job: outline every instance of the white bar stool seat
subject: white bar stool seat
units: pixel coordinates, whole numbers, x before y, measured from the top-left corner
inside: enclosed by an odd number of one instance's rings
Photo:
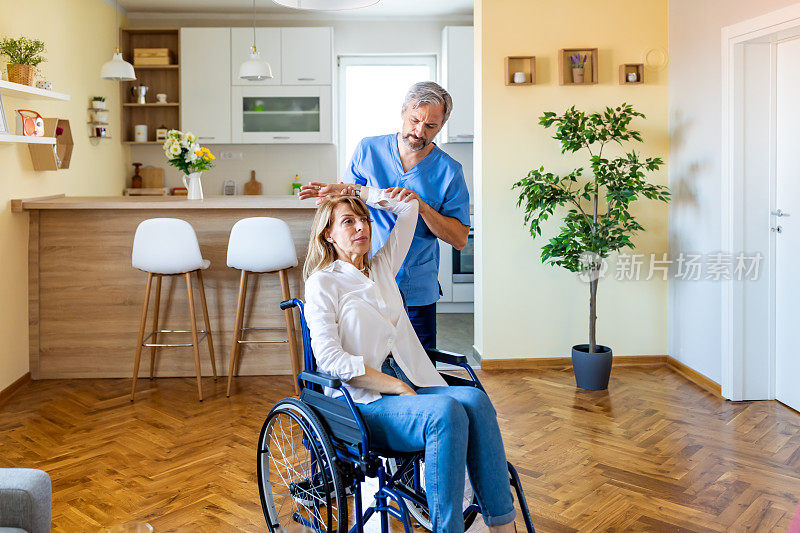
[[[208,345],[214,379],[217,378],[212,336],[202,276],[202,271],[210,267],[210,261],[202,258],[195,231],[189,223],[183,220],[171,218],[155,218],[146,220],[140,223],[135,233],[132,252],[132,266],[147,273],[146,287],[134,364],[131,394],[131,401],[134,400],[136,381],[138,376],[142,347],[151,348],[150,367],[150,379],[154,378],[155,356],[157,347],[193,347],[199,400],[203,400],[199,354],[199,343],[205,339]],[[186,281],[191,330],[159,330],[158,326],[162,276],[184,276]],[[205,325],[205,330],[197,330],[194,298],[191,276],[192,272],[197,274]],[[158,335],[168,333],[192,333],[192,343],[158,343]],[[145,336],[145,328],[153,278],[157,279],[152,332]]]
[[[237,369],[241,344],[270,343],[289,343],[290,361],[295,377],[300,373],[300,366],[296,338],[295,321],[292,309],[284,310],[287,340],[272,341],[268,340],[246,340],[242,338],[245,331],[279,329],[262,327],[243,327],[247,284],[249,274],[277,273],[281,282],[282,300],[291,299],[288,280],[288,270],[298,265],[296,252],[289,227],[283,220],[266,217],[253,217],[240,220],[233,227],[230,234],[227,255],[227,266],[241,270],[240,282],[235,323],[229,366],[227,390],[227,396],[230,396],[232,378]],[[298,385],[294,379],[295,391],[299,394]]]

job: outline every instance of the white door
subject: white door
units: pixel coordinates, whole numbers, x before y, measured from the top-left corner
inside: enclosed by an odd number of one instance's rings
[[[332,51],[332,27],[312,27],[308,28],[281,28],[282,67],[282,85],[331,85],[332,81],[333,58]]]
[[[777,44],[777,58],[776,183],[776,204],[770,215],[771,227],[781,231],[775,231],[776,269],[776,399],[796,410],[800,410],[800,387],[797,382],[800,375],[800,347],[794,334],[798,329],[798,303],[800,299],[800,206],[800,160],[797,156],[800,151],[800,139],[795,128],[800,122],[800,99],[797,94],[800,83],[800,39]]]
[[[181,35],[180,82],[181,92],[181,128],[197,135],[200,144],[231,143],[231,86],[227,75],[219,76],[219,72],[227,73],[230,69],[230,28],[181,28]]]
[[[262,57],[271,67],[273,78],[258,81],[239,79],[239,69],[242,63],[250,57],[254,36],[253,28],[232,28],[230,47],[231,52],[230,67],[231,83],[235,85],[250,86],[277,85],[281,84],[281,28],[256,28],[255,34],[256,46]]]

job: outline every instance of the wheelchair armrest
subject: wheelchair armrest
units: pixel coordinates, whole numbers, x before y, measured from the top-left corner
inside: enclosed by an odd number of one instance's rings
[[[436,350],[429,349],[425,351],[433,362],[439,362],[455,365],[467,363],[467,359],[464,355]]]
[[[331,388],[337,388],[341,387],[341,381],[340,379],[325,373],[319,372],[303,371],[299,376],[300,379],[306,381]]]

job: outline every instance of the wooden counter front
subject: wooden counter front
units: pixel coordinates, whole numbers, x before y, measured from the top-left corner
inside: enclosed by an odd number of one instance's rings
[[[289,272],[291,296],[303,298],[302,267],[315,208],[314,202],[287,197],[217,198],[202,201],[121,198],[62,198],[21,201],[16,204],[30,213],[29,270],[29,309],[30,365],[32,378],[131,377],[147,274],[131,267],[132,242],[137,225],[147,218],[168,217],[184,219],[195,228],[203,257],[211,261],[211,267],[203,273],[219,375],[227,375],[240,271],[226,267],[228,234],[236,221],[246,217],[265,216],[283,219],[290,227],[300,264]],[[278,305],[282,295],[277,274],[250,276],[245,326],[274,327],[274,331],[249,333],[248,339],[286,339],[285,321]],[[242,344],[239,375],[291,374],[288,344]],[[159,329],[190,330],[185,281],[181,276],[163,278]],[[195,375],[192,348],[160,348],[156,357],[156,377]],[[203,376],[212,375],[206,346],[202,342],[200,347]],[[149,375],[149,349],[143,349],[140,377]],[[159,342],[188,342],[184,336],[161,336]],[[148,318],[148,332],[152,325],[152,304]],[[197,311],[198,324],[202,324],[202,311]]]

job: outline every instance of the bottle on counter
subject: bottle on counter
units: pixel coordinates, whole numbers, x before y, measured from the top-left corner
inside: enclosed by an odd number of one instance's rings
[[[302,185],[299,176],[299,174],[296,174],[293,181],[291,185],[292,190],[292,194],[296,196],[300,194],[301,187]]]
[[[131,180],[131,188],[142,188],[143,184],[143,180],[139,170],[143,163],[140,163],[137,162],[132,164],[135,168],[135,173]]]

